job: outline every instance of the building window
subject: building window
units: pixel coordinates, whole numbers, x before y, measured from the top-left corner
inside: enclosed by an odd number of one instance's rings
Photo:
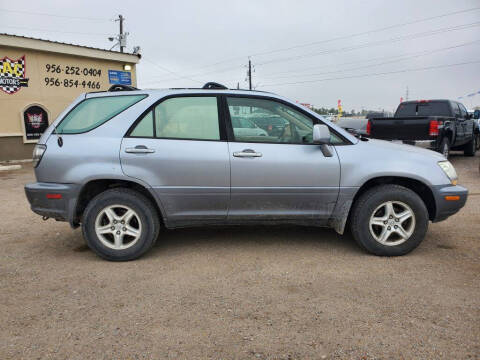
[[[35,141],[39,139],[43,133],[49,126],[48,117],[46,110],[41,107],[37,105],[32,105],[27,108],[23,113],[23,117],[25,136],[25,141]]]

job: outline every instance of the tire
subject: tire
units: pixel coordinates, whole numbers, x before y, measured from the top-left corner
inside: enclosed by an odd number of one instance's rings
[[[449,158],[451,143],[450,145],[450,140],[446,137],[444,137],[441,142],[439,147],[437,151],[445,156],[446,160],[447,159]]]
[[[356,241],[362,248],[371,253],[380,256],[399,256],[407,254],[417,247],[425,237],[428,227],[429,218],[427,209],[421,198],[413,191],[403,186],[390,184],[392,185],[380,185],[370,189],[360,196],[355,203],[352,210],[350,223],[352,235]],[[395,220],[396,216],[402,213],[409,215],[401,209],[409,211],[414,215],[401,222]],[[380,237],[383,229],[387,229],[390,234],[383,243],[376,239],[374,235]],[[392,203],[395,215],[392,220],[389,218],[388,213],[384,213],[388,207],[387,203]],[[404,234],[408,233],[410,235],[403,240],[397,231],[401,231],[400,227],[404,230]],[[381,221],[382,225],[371,225],[371,219],[377,220],[387,217]],[[397,226],[398,230],[394,230],[394,226]]]
[[[464,155],[467,156],[475,156],[475,155],[477,148],[476,141],[478,136],[474,135],[471,140],[471,141],[466,144],[464,148]]]
[[[159,214],[149,199],[136,191],[125,188],[117,188],[103,192],[92,199],[85,210],[82,225],[83,235],[88,245],[96,254],[104,259],[112,261],[127,261],[137,259],[149,250],[155,244],[160,228]]]

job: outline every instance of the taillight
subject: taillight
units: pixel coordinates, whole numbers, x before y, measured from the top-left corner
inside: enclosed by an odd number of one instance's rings
[[[43,155],[46,150],[46,145],[38,144],[36,145],[35,146],[33,152],[33,166],[36,167],[37,167],[42,158]]]
[[[368,119],[366,129],[366,133],[367,135],[371,135],[371,121],[369,120]]]
[[[437,120],[432,120],[430,121],[429,130],[429,135],[432,136],[438,136],[439,134],[439,128],[441,124],[442,126],[442,122]]]

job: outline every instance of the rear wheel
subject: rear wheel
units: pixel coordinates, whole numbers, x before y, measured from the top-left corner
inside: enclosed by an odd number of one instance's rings
[[[359,245],[371,253],[383,256],[394,256],[405,255],[417,247],[425,236],[428,226],[428,210],[420,197],[410,189],[397,185],[382,185],[373,188],[361,195],[354,205],[351,216],[351,233]]]
[[[464,155],[467,156],[475,156],[475,153],[477,149],[476,140],[477,142],[477,137],[478,136],[474,135],[469,143],[466,144],[464,148]]]
[[[84,237],[88,245],[96,254],[105,259],[115,261],[124,261],[136,259],[149,250],[154,244],[158,236],[160,226],[158,213],[149,200],[139,193],[130,189],[119,188],[105,191],[92,199],[85,210],[82,227]]]

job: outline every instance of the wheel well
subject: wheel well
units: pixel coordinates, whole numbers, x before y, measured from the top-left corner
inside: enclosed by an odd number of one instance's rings
[[[451,129],[447,129],[445,135],[446,139],[447,137],[450,143],[450,145],[452,144],[453,136],[453,131]]]
[[[434,219],[436,211],[435,200],[432,192],[430,188],[426,185],[420,181],[413,179],[409,178],[397,177],[379,177],[368,180],[365,184],[363,184],[357,192],[353,200],[352,205],[350,209],[348,220],[350,220],[350,215],[352,211],[353,206],[356,202],[359,197],[368,190],[374,187],[379,185],[392,184],[400,185],[405,187],[415,192],[422,200],[427,208],[429,215],[429,219],[432,220]]]
[[[160,221],[163,222],[162,213],[157,202],[151,193],[143,186],[137,183],[130,181],[114,179],[101,179],[99,180],[93,180],[84,185],[77,200],[74,219],[74,224],[77,225],[82,222],[83,213],[91,199],[92,199],[99,194],[109,189],[122,187],[123,188],[128,188],[136,191],[140,193],[150,200],[160,216]]]

